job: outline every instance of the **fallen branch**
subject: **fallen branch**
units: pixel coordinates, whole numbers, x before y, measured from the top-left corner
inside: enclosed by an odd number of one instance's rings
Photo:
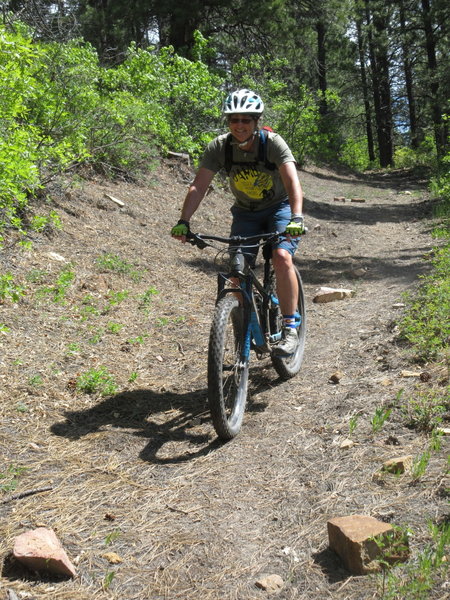
[[[26,491],[9,496],[6,498],[0,501],[0,504],[5,504],[15,500],[21,499],[29,496],[53,490],[53,486],[49,486],[47,487],[39,488],[31,490]]]
[[[122,201],[109,194],[105,193],[104,196],[109,199],[113,202],[122,207],[126,204]]]

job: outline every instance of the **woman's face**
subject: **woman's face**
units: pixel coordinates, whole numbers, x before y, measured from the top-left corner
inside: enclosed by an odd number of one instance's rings
[[[239,142],[243,142],[251,137],[254,132],[256,128],[256,119],[248,114],[234,114],[229,117],[228,121],[228,125],[230,130],[232,134]]]

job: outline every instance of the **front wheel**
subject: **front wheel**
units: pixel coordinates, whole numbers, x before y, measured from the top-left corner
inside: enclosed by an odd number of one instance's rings
[[[299,372],[303,359],[306,336],[306,316],[304,290],[300,274],[297,269],[295,269],[298,285],[299,292],[298,297],[298,305],[297,309],[301,319],[300,325],[298,328],[298,345],[295,353],[291,356],[283,357],[272,354],[271,358],[273,366],[280,377],[285,380],[292,378]],[[281,325],[282,319],[281,312],[278,305],[278,320]]]
[[[210,333],[208,359],[208,398],[212,421],[219,438],[226,440],[232,439],[239,433],[243,420],[247,396],[249,362],[242,359],[242,351],[244,343],[243,309],[234,295],[230,294],[220,300],[217,304]]]

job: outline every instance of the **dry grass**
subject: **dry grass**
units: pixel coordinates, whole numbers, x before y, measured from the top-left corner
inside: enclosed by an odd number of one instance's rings
[[[188,175],[176,162],[162,165],[146,188],[91,180],[78,189],[51,191],[64,225],[62,232],[36,236],[32,253],[21,252],[13,243],[2,255],[3,268],[28,289],[25,297],[17,306],[5,301],[0,319],[10,330],[1,336],[0,444],[4,485],[13,481],[12,467],[17,470],[15,490],[5,488],[0,509],[0,556],[3,561],[1,585],[26,599],[197,600],[255,600],[267,594],[254,586],[261,573],[278,573],[286,584],[279,597],[288,600],[358,599],[376,597],[377,586],[373,578],[351,578],[327,548],[326,523],[329,518],[356,513],[367,514],[414,529],[413,551],[427,542],[427,521],[448,518],[448,498],[442,494],[446,447],[433,455],[424,477],[414,486],[409,475],[378,477],[382,462],[399,453],[418,455],[428,447],[429,439],[405,428],[397,410],[379,433],[373,433],[369,422],[377,407],[394,402],[399,389],[412,390],[420,382],[399,376],[406,364],[390,327],[399,310],[392,307],[425,267],[420,257],[432,243],[421,222],[410,219],[421,212],[421,197],[404,196],[399,189],[324,172],[303,172],[310,230],[297,259],[307,286],[309,317],[308,351],[302,373],[290,382],[280,383],[267,360],[253,366],[251,397],[242,433],[231,444],[218,444],[208,418],[205,383],[207,339],[216,286],[210,254],[175,244],[166,233],[177,218]],[[24,571],[9,558],[15,535],[39,525],[54,528],[80,574],[71,582]],[[226,233],[229,200],[219,188],[208,197],[195,223],[198,230]],[[103,366],[112,374],[118,391],[104,396],[75,390],[79,375]],[[345,285],[358,290],[353,300],[317,306],[311,301],[317,285]],[[43,287],[54,285],[63,266],[76,275],[61,303],[39,294]],[[134,275],[98,268],[98,258],[105,254],[116,255],[133,266]],[[335,205],[333,195],[350,195],[367,196],[366,206]],[[352,449],[342,450],[339,443],[349,435],[350,418],[359,415]],[[349,272],[358,265],[369,268],[366,278],[349,280]],[[329,377],[337,368],[345,374],[339,385],[329,384]],[[123,210],[104,198],[105,191],[126,202]],[[128,292],[118,304],[111,304],[111,292]],[[144,307],[142,297],[150,287],[158,291]],[[104,556],[115,552],[122,561],[113,565]],[[48,258],[51,251],[64,257],[64,263]],[[445,598],[438,589],[430,598]],[[440,385],[438,373],[431,384]],[[28,491],[37,493],[13,499]]]

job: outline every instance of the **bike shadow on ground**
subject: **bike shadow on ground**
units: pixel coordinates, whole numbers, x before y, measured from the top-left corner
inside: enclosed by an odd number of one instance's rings
[[[204,456],[221,447],[225,442],[218,439],[212,429],[207,400],[207,392],[205,388],[182,393],[144,389],[128,391],[99,400],[95,405],[86,409],[63,412],[64,420],[55,423],[49,428],[53,434],[75,442],[85,437],[102,431],[111,433],[111,429],[117,433],[109,435],[104,443],[110,448],[123,445],[123,438],[127,438],[126,447],[132,450],[133,445],[129,443],[130,436],[146,440],[146,444],[143,448],[136,444],[136,451],[142,461],[158,464],[170,464],[187,462],[201,456]],[[255,366],[251,375],[247,413],[266,411],[267,404],[258,395],[274,387],[278,380],[272,381]]]
[[[125,392],[99,400],[94,406],[83,410],[64,412],[64,420],[53,424],[50,429],[53,434],[74,441],[97,432],[113,430],[118,446],[125,435],[128,439],[127,446],[130,450],[135,446],[129,442],[130,436],[147,440],[145,448],[136,443],[136,451],[141,459],[147,462],[162,463],[170,463],[185,462],[209,453],[221,444],[215,439],[211,439],[210,432],[199,426],[210,420],[207,408],[207,389],[200,389],[182,393],[167,391],[156,391],[148,389],[139,389]],[[173,453],[169,456],[161,449],[172,442],[182,443],[183,450],[177,454]],[[109,446],[114,447],[114,442],[109,435]]]

